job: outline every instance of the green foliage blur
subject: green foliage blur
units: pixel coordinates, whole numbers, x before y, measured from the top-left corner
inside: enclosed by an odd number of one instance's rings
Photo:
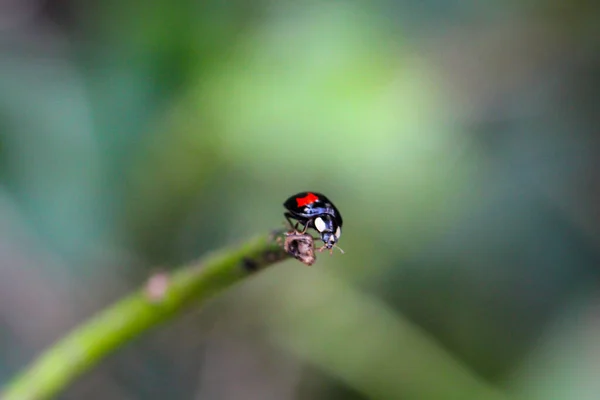
[[[421,344],[403,340],[405,329],[417,331],[484,381],[509,393],[532,399],[593,399],[600,389],[595,378],[597,323],[600,218],[598,108],[600,103],[599,6],[585,2],[552,2],[337,1],[173,2],[32,0],[0,3],[0,217],[0,383],[6,383],[36,355],[82,321],[139,285],[154,271],[175,268],[210,251],[283,226],[283,200],[305,189],[323,192],[336,203],[344,218],[341,253],[322,253],[311,268],[289,261],[126,347],[71,387],[61,399],[414,399],[447,398],[433,390],[444,378]]]

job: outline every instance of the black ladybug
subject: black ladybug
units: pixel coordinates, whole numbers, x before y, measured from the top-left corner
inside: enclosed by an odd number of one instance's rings
[[[305,233],[308,228],[314,228],[321,236],[324,246],[319,249],[321,252],[323,248],[331,249],[336,245],[341,235],[341,229],[343,222],[341,215],[333,203],[325,195],[315,192],[302,192],[288,198],[283,205],[289,211],[284,214],[287,220],[295,230],[300,223],[304,228],[300,233]],[[295,219],[297,223],[293,223],[290,219]]]

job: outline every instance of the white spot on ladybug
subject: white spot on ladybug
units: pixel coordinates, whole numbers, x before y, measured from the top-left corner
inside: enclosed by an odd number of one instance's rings
[[[315,227],[318,232],[323,232],[326,228],[326,224],[324,220],[322,218],[318,217],[314,220],[314,223]]]
[[[335,234],[336,238],[339,239],[341,235],[341,227],[337,227]]]

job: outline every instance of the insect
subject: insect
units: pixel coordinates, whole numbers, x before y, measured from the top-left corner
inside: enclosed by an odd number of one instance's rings
[[[287,211],[283,214],[294,230],[298,231],[298,225],[303,226],[303,230],[298,232],[303,234],[310,228],[314,229],[319,233],[324,244],[318,251],[328,248],[331,254],[335,245],[343,254],[343,250],[336,245],[341,235],[341,229],[343,221],[340,213],[333,203],[323,194],[315,192],[302,192],[288,198],[283,204]],[[292,219],[298,221],[293,224]]]

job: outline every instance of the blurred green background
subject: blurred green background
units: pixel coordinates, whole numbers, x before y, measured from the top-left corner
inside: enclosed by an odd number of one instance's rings
[[[0,383],[5,383],[40,352],[79,323],[143,282],[154,271],[179,265],[209,251],[283,226],[283,200],[298,191],[313,190],[325,193],[340,209],[345,223],[340,245],[347,253],[322,254],[313,268],[289,261],[241,285],[208,305],[152,332],[108,359],[61,395],[65,399],[422,399],[446,397],[428,395],[444,378],[425,352],[402,339],[403,329],[417,329],[490,384],[530,399],[597,399],[600,392],[598,345],[600,202],[599,168],[600,6],[586,1],[304,1],[105,1],[0,1]]]

